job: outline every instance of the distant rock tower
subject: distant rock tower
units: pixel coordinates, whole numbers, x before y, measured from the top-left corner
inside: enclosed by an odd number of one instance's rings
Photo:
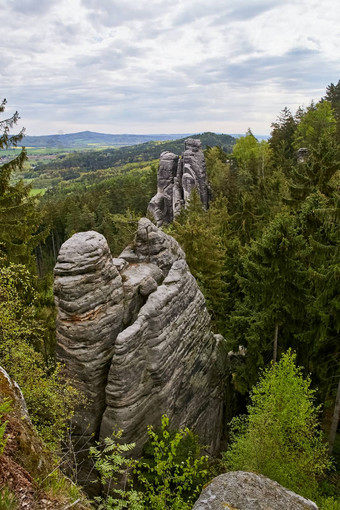
[[[309,151],[308,148],[299,148],[297,152],[297,159],[298,163],[305,163],[307,160],[309,155]]]
[[[187,203],[192,190],[196,188],[200,196],[204,208],[208,209],[210,194],[210,190],[207,179],[205,158],[201,146],[201,140],[188,138],[185,142],[185,150],[181,157],[168,151],[161,153],[157,179],[157,193],[151,200],[148,207],[148,211],[153,217],[158,227],[172,222],[174,218],[178,215],[183,206],[185,207]]]

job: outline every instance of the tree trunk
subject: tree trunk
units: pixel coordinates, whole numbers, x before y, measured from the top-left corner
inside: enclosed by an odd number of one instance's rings
[[[329,449],[329,453],[332,454],[336,435],[340,414],[340,377],[339,380],[336,398],[332,420],[329,435],[328,441]]]
[[[53,253],[53,257],[54,263],[56,263],[57,257],[55,245],[54,232],[52,228],[51,232],[52,244]]]
[[[278,333],[279,327],[278,323],[275,323],[274,343],[273,350],[273,363],[275,364],[277,360],[277,355],[278,337]]]

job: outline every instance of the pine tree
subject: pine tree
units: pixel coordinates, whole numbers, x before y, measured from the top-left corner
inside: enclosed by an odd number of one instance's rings
[[[333,110],[334,118],[336,119],[337,125],[337,140],[340,141],[340,79],[336,85],[335,86],[332,82],[326,89],[326,94],[324,98],[323,99],[330,102]]]
[[[324,131],[310,148],[308,157],[305,162],[296,164],[291,173],[290,191],[291,199],[298,205],[312,193],[319,191],[329,197],[336,190],[339,185],[340,169],[340,148],[334,134]]]
[[[239,391],[245,392],[256,382],[259,368],[263,367],[271,359],[276,359],[278,353],[294,344],[294,336],[300,329],[305,317],[309,296],[309,291],[305,258],[307,254],[305,241],[297,230],[294,218],[287,213],[281,213],[271,222],[259,240],[253,241],[246,248],[241,262],[242,266],[240,273],[236,275],[242,292],[241,298],[236,302],[235,309],[230,318],[230,325],[229,336],[232,340],[234,350],[240,345],[246,346],[247,352],[245,359],[245,363],[239,366],[235,379],[235,385]]]
[[[198,192],[194,189],[190,197],[189,205],[181,213],[174,223],[169,227],[168,232],[175,237],[184,250],[187,262],[192,273],[195,277],[206,299],[208,308],[214,321],[216,329],[220,332],[224,325],[225,305],[227,298],[227,285],[225,279],[226,234],[229,230],[228,219],[227,202],[225,198],[217,199],[206,212],[203,208]]]
[[[271,125],[272,129],[271,136],[269,143],[273,151],[275,165],[280,168],[282,168],[287,175],[291,166],[296,159],[295,152],[293,145],[294,134],[300,117],[300,113],[299,109],[295,118],[287,107],[282,110],[282,111],[278,117],[277,121]]]
[[[22,169],[26,156],[26,150],[23,148],[20,153],[8,162],[0,165],[0,257],[2,261],[8,264],[10,262],[27,264],[32,268],[34,267],[33,250],[44,237],[45,233],[38,233],[40,217],[36,209],[34,197],[30,197],[30,187],[25,185],[22,181],[11,183],[12,172]],[[0,149],[8,149],[12,147],[16,147],[24,135],[24,130],[22,130],[16,135],[10,135],[10,130],[17,122],[19,117],[16,111],[11,117],[0,121]],[[0,106],[0,114],[5,111],[6,100],[3,100]]]

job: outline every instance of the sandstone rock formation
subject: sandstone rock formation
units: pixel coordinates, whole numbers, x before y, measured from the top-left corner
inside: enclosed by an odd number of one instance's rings
[[[202,492],[199,498],[194,505],[193,510],[221,510],[222,508],[239,510],[318,510],[318,507],[313,502],[302,497],[292,492],[273,481],[259,474],[240,471],[236,471],[223,474],[215,478]]]
[[[190,194],[195,187],[199,194],[204,207],[208,209],[209,199],[209,189],[206,172],[206,165],[204,155],[201,149],[201,142],[197,139],[187,139],[185,142],[185,150],[181,158],[170,152],[165,152],[161,153],[157,179],[157,193],[151,200],[148,207],[148,211],[154,218],[158,226],[171,223],[175,217],[179,214],[181,208],[187,204]]]
[[[298,163],[304,163],[308,160],[309,152],[308,148],[299,148],[297,152],[297,159]]]
[[[112,259],[105,238],[94,231],[76,234],[62,245],[55,269],[55,299],[58,312],[57,325],[57,357],[64,365],[67,373],[91,401],[85,410],[80,410],[76,422],[75,434],[82,438],[81,444],[93,438],[110,436],[113,430],[124,429],[123,442],[136,442],[138,455],[147,437],[146,425],[159,426],[161,414],[167,413],[174,428],[188,426],[198,433],[203,444],[210,445],[212,453],[218,451],[223,425],[222,413],[224,384],[225,356],[222,337],[213,335],[210,328],[210,318],[206,308],[204,298],[187,266],[184,253],[176,241],[144,218],[140,220],[135,242],[122,253],[119,258]]]

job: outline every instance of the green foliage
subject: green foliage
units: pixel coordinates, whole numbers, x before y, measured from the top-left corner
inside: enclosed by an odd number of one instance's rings
[[[301,112],[299,124],[298,122],[294,135],[294,141],[293,143],[296,150],[302,147],[310,149],[316,146],[319,140],[323,136],[330,136],[335,134],[336,130],[336,121],[333,114],[331,104],[327,101],[323,101],[314,105],[313,103],[307,108],[305,112]]]
[[[102,487],[102,496],[94,498],[100,510],[113,510],[124,508],[131,510],[189,510],[198,496],[203,484],[207,479],[207,457],[201,456],[197,438],[189,429],[170,431],[168,417],[163,414],[161,422],[161,430],[158,434],[152,427],[148,427],[149,442],[146,447],[144,456],[138,461],[129,457],[136,444],[121,444],[122,431],[115,433],[109,438],[105,438],[103,443],[91,448],[90,453],[94,460]],[[132,470],[139,490],[133,488]]]
[[[294,117],[288,108],[284,108],[281,113],[280,113],[276,122],[272,123],[271,127],[272,127],[271,137],[269,141],[270,146],[273,150],[274,162],[276,166],[283,169],[286,174],[288,173],[291,166],[296,160],[295,153],[295,149],[293,145],[294,136],[297,125],[300,112]]]
[[[241,418],[234,419],[231,424],[232,428],[232,442],[230,447],[224,455],[225,466],[229,470],[241,470],[258,472],[278,482],[284,486],[304,496],[314,498],[318,493],[318,481],[331,466],[326,447],[322,440],[318,422],[319,407],[314,405],[315,392],[310,388],[310,378],[302,379],[302,369],[295,365],[296,356],[288,351],[279,362],[264,370],[259,382],[252,392],[251,397],[251,404],[248,408],[248,416]]]
[[[141,459],[138,464],[136,470],[138,481],[143,487],[145,507],[151,510],[189,510],[198,496],[207,477],[207,457],[198,455],[197,442],[187,428],[172,434],[169,428],[169,418],[163,414],[161,422],[161,430],[159,434],[149,425],[148,434],[151,445],[152,459]],[[194,447],[188,449],[184,445],[189,443]],[[187,452],[183,456],[183,451]]]
[[[113,433],[111,437],[104,438],[104,445],[98,443],[96,447],[90,447],[90,454],[93,458],[95,462],[95,468],[98,472],[103,489],[103,495],[94,498],[99,510],[114,510],[124,508],[131,510],[142,510],[144,507],[142,503],[142,494],[134,490],[131,486],[130,474],[136,465],[136,461],[125,456],[134,449],[135,444],[120,444],[119,441],[122,436],[122,430],[117,433]]]
[[[0,509],[3,510],[18,510],[19,508],[19,502],[17,498],[13,492],[6,486],[0,489]]]
[[[242,392],[248,391],[257,379],[258,369],[264,366],[273,356],[273,349],[275,330],[278,330],[279,349],[284,350],[293,345],[295,335],[303,328],[309,297],[306,261],[308,261],[308,251],[304,238],[299,234],[294,217],[286,213],[281,213],[275,217],[264,231],[261,238],[253,241],[246,247],[241,258],[241,266],[236,277],[242,293],[235,304],[235,308],[230,318],[229,335],[233,342],[232,349],[237,350],[239,344],[248,348],[244,363],[239,365],[236,372],[234,381],[238,390]]]
[[[8,422],[7,420],[3,421],[3,419],[4,415],[5,415],[11,411],[11,404],[9,400],[5,399],[4,401],[0,403],[0,457],[3,453],[7,442],[7,438],[5,438],[6,427]]]
[[[191,194],[189,204],[167,230],[170,235],[174,236],[185,251],[187,262],[192,273],[195,277],[206,299],[208,309],[212,316],[216,329],[220,331],[224,323],[225,304],[227,297],[227,286],[225,280],[225,270],[224,266],[226,249],[225,236],[229,229],[228,222],[229,218],[226,199],[217,199],[206,212],[203,208],[198,194],[195,189]]]
[[[231,206],[230,215],[231,230],[236,234],[244,245],[259,234],[261,230],[268,220],[278,209],[277,205],[280,201],[280,194],[282,186],[282,176],[277,168],[274,172],[273,165],[273,152],[268,142],[264,141],[258,142],[249,129],[245,137],[238,139],[233,149],[233,156],[236,162],[237,184],[236,201],[234,197],[230,202]]]
[[[335,192],[339,184],[340,152],[339,145],[334,136],[323,133],[311,148],[306,162],[298,164],[291,172],[290,193],[291,197],[295,204],[300,205],[302,201],[306,199],[309,194],[319,191],[329,197]]]
[[[332,82],[326,89],[326,94],[323,99],[330,102],[332,107],[333,113],[337,124],[336,129],[337,133],[336,134],[338,142],[340,140],[340,79],[335,86]]]
[[[324,497],[326,498],[321,498],[318,500],[318,504],[319,510],[340,510],[340,500],[339,498],[331,497]]]
[[[233,155],[237,162],[239,177],[239,179],[244,188],[248,190],[260,179],[265,177],[265,171],[268,170],[269,163],[271,156],[271,150],[268,142],[264,141],[258,142],[258,141],[249,129],[244,137],[239,138],[233,148]]]
[[[35,304],[37,300],[37,295],[33,285],[33,277],[24,266],[12,265],[0,269],[0,363],[20,386],[24,395],[32,421],[45,440],[52,445],[56,446],[73,413],[74,404],[82,398],[69,382],[61,377],[59,366],[54,367],[46,367],[43,355],[36,351],[43,345],[44,333],[43,324],[37,319]]]
[[[92,507],[89,500],[87,499],[80,486],[76,485],[73,481],[58,469],[55,469],[47,475],[43,480],[37,480],[40,490],[44,491],[51,500],[63,503],[63,508],[72,507],[72,503],[78,501],[79,507],[83,510],[90,510]],[[78,508],[78,504],[77,506],[74,508]]]
[[[40,217],[35,207],[35,199],[30,196],[30,187],[24,185],[22,181],[12,184],[11,177],[13,171],[21,170],[27,155],[23,147],[21,152],[12,159],[0,166],[0,257],[8,263],[11,262],[23,263],[33,267],[34,261],[32,257],[32,251],[45,236],[45,232],[38,232]],[[17,111],[12,117],[0,121],[0,149],[7,149],[14,146],[15,148],[24,135],[24,129],[18,135],[10,135],[10,130],[17,122],[19,118]],[[0,114],[5,110],[6,99],[0,105]]]

